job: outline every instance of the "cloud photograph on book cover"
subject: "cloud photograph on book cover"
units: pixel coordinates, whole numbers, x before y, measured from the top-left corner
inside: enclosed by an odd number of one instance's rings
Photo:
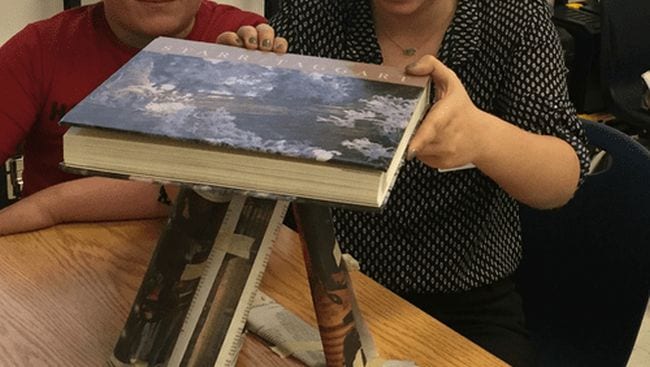
[[[330,74],[191,56],[142,51],[73,109],[66,117],[68,123],[162,136],[178,139],[205,142],[215,145],[322,161],[333,161],[383,169],[388,166],[422,90],[418,87]]]

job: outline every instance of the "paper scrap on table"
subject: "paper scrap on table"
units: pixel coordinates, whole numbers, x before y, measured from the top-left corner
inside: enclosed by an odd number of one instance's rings
[[[272,345],[270,349],[283,358],[292,356],[310,367],[320,367],[327,366],[318,330],[301,319],[269,296],[258,290],[247,320],[247,329]],[[367,367],[417,367],[413,361],[387,360],[377,358],[367,362]]]

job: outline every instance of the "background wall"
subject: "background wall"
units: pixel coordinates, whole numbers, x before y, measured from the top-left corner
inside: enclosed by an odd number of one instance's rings
[[[4,44],[3,43],[26,25],[32,22],[49,17],[63,10],[63,0],[26,0],[12,1],[2,0],[0,3],[0,44]],[[216,2],[232,4],[244,9],[259,13],[263,13],[264,5],[264,0],[221,0]],[[83,5],[97,2],[97,0],[82,0]]]

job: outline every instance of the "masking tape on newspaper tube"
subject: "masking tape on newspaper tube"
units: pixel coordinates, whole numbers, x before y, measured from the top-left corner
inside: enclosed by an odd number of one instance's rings
[[[255,240],[253,237],[243,235],[234,233],[230,233],[226,234],[219,234],[215,240],[215,244],[216,248],[230,254],[246,259],[248,259],[250,254],[250,250]]]
[[[209,201],[216,203],[222,203],[231,202],[233,195],[233,193],[218,189],[217,188],[209,187],[194,186],[193,188],[196,193],[203,198]]]
[[[335,240],[332,250],[332,254],[335,261],[337,267],[340,267],[342,253],[338,241]]]
[[[187,264],[183,270],[180,279],[181,281],[185,281],[197,279],[201,277],[206,263],[204,260],[204,262],[192,264]]]
[[[355,271],[359,271],[360,269],[360,265],[358,261],[353,257],[349,254],[345,253],[347,254],[342,254],[342,259],[345,265],[348,272]]]

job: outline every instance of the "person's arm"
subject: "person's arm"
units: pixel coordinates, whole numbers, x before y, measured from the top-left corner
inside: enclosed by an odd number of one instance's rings
[[[503,67],[492,114],[480,110],[474,105],[456,74],[432,56],[426,56],[414,67],[408,68],[409,72],[420,75],[431,74],[438,98],[410,145],[411,153],[432,167],[446,168],[473,163],[514,198],[527,205],[539,208],[559,207],[571,198],[588,169],[588,156],[584,132],[568,98],[562,49],[545,7],[535,2],[525,18],[518,21],[517,40],[511,45],[510,54]]]
[[[452,168],[471,163],[496,182],[510,195],[521,202],[536,208],[550,208],[562,206],[572,197],[578,185],[581,172],[581,164],[575,149],[567,142],[557,137],[529,132],[477,108],[468,96],[462,84],[453,71],[448,68],[433,56],[426,56],[407,70],[416,75],[431,75],[436,87],[436,101],[422,123],[409,145],[409,157],[415,156],[429,166],[436,168]],[[545,118],[555,117],[550,115]]]
[[[22,199],[10,206],[0,210],[0,235],[29,231],[48,227],[60,223],[84,221],[98,221],[121,220],[151,218],[167,216],[171,207],[158,201],[160,185],[151,183],[95,177],[87,177],[55,185]],[[173,186],[165,186],[170,199],[174,199],[178,189]]]

